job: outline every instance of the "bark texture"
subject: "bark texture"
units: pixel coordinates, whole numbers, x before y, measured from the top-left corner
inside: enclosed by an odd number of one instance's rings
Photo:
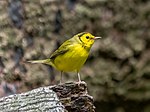
[[[8,96],[0,99],[0,112],[41,112],[94,112],[93,98],[87,94],[87,87],[85,82],[80,83],[75,83],[71,82],[73,83],[68,83],[57,85],[45,87],[41,87],[25,93],[17,94]]]

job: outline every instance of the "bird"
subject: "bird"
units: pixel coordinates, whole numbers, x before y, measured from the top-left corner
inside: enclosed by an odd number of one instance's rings
[[[40,63],[49,65],[53,67],[61,72],[60,83],[62,83],[62,76],[63,72],[76,72],[78,77],[78,81],[80,84],[81,80],[79,72],[82,67],[86,61],[89,55],[90,50],[95,41],[96,40],[101,38],[103,37],[97,37],[92,35],[91,33],[87,32],[82,32],[75,35],[71,38],[67,40],[51,54],[49,58],[41,60],[32,60],[27,62],[34,63]]]

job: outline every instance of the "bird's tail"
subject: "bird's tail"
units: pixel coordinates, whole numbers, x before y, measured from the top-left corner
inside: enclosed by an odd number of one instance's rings
[[[27,61],[27,62],[35,64],[36,63],[40,63],[45,64],[52,65],[52,63],[50,59],[45,59],[43,60],[35,60]]]

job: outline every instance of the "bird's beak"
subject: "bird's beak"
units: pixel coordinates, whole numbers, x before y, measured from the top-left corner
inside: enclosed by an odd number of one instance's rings
[[[94,40],[102,38],[103,37],[94,37]]]

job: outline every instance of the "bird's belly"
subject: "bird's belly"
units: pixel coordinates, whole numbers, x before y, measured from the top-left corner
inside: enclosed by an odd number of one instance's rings
[[[79,71],[80,69],[87,59],[89,53],[84,49],[80,49],[82,48],[78,49],[77,48],[72,50],[71,50],[64,54],[57,57],[56,58],[54,62],[57,69],[61,71],[67,72],[74,71]]]

